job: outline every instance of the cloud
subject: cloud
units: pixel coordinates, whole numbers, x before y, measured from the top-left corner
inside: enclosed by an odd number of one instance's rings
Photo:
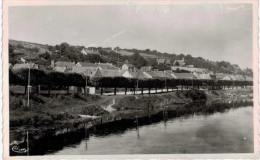
[[[116,33],[105,39],[102,43],[108,43],[120,36],[126,33],[128,31],[124,29],[125,30],[122,30]]]

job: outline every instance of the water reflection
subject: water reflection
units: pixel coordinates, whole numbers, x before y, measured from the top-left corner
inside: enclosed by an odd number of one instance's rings
[[[77,144],[76,148],[67,147],[60,151],[54,154],[138,154],[155,153],[159,154],[176,153],[226,153],[249,152],[253,152],[253,142],[252,107],[247,107],[245,108],[233,109],[223,113],[216,113],[212,115],[194,115],[153,123],[149,125],[140,126],[136,128],[130,128],[120,133],[119,132],[101,136],[90,136],[89,140],[84,140],[79,144]],[[82,144],[86,144],[83,150],[82,148]]]
[[[158,114],[153,116],[149,119],[136,117],[132,120],[123,120],[101,125],[88,130],[83,129],[67,134],[45,138],[40,140],[33,144],[31,152],[33,155],[52,154],[70,155],[95,154],[146,154],[189,153],[216,153],[249,152],[253,152],[253,130],[252,111],[253,107],[247,107],[235,108],[227,110],[228,107],[224,105],[216,110],[219,112],[213,112],[210,108],[202,110],[197,110],[196,113],[191,109],[189,113],[189,108],[202,108],[206,106],[199,104],[187,105],[185,110],[177,112],[171,112],[166,109]],[[193,105],[202,105],[199,107]]]

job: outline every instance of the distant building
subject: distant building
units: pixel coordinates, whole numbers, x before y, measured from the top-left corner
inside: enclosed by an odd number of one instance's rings
[[[147,72],[151,71],[152,70],[152,66],[144,66],[140,68],[140,71]]]
[[[175,60],[173,63],[174,66],[185,66],[185,61],[183,57],[181,60]]]
[[[85,55],[89,55],[88,54],[86,50],[86,48],[83,47],[80,52],[81,52],[81,54]]]
[[[97,48],[93,47],[88,47],[86,50],[87,54],[98,55],[100,55],[99,50]]]
[[[130,71],[136,71],[136,70],[135,66],[131,64],[126,63],[122,65],[122,70],[127,71],[125,70]]]
[[[89,48],[82,47],[80,52],[82,53],[80,54],[87,55],[100,55],[100,54],[97,48],[91,47],[87,47]]]
[[[157,58],[156,60],[158,65],[161,64],[165,64],[165,59],[163,58]]]
[[[51,63],[51,68],[52,66],[53,70],[61,72],[69,71],[73,69],[72,68],[76,65],[75,62],[60,61],[54,62],[53,60]]]
[[[38,69],[39,68],[38,64],[32,63],[18,63],[20,64],[16,64],[11,68],[14,70],[16,70],[20,69],[29,68],[30,66],[30,69]]]

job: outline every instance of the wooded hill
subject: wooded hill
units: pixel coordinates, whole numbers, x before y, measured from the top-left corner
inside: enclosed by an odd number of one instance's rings
[[[22,57],[33,62],[38,64],[46,68],[51,64],[51,60],[72,61],[76,62],[81,61],[96,63],[97,62],[106,62],[111,63],[117,66],[120,66],[127,61],[131,64],[138,68],[143,67],[141,66],[151,65],[154,69],[165,70],[171,69],[169,64],[162,64],[158,65],[156,59],[161,58],[170,59],[171,64],[176,60],[185,59],[185,63],[189,65],[194,65],[194,67],[205,68],[211,71],[216,72],[233,74],[234,73],[247,75],[252,77],[252,70],[247,68],[248,69],[242,69],[237,65],[224,61],[213,61],[207,60],[201,57],[194,57],[188,54],[170,54],[148,49],[144,50],[134,49],[122,49],[118,47],[116,49],[118,52],[109,48],[95,47],[99,51],[100,55],[83,55],[80,50],[85,46],[73,46],[65,42],[54,46],[49,45],[45,44],[40,44],[21,41],[13,40],[9,40],[9,62],[13,64],[20,63],[20,58]]]

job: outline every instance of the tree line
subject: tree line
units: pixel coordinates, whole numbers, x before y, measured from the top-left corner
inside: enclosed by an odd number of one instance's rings
[[[117,87],[118,88],[126,88],[124,87],[131,88],[163,88],[181,86],[191,86],[195,87],[206,86],[224,86],[228,87],[237,86],[246,86],[253,85],[251,81],[240,81],[220,80],[214,80],[194,79],[172,79],[168,78],[156,79],[130,79],[122,77],[100,77],[102,78],[97,78],[91,79],[91,85],[98,87],[111,88]]]
[[[65,73],[53,71],[47,71],[36,69],[30,69],[30,85],[46,85],[51,87],[52,86],[75,86],[82,87],[86,86],[86,79],[87,78],[82,75],[75,73]],[[21,69],[13,71],[14,70],[9,69],[9,83],[12,85],[18,85],[27,86],[28,84],[29,69]]]
[[[76,73],[65,73],[53,71],[47,71],[36,69],[30,69],[30,85],[35,86],[42,85],[47,87],[49,91],[53,88],[67,88],[71,86],[82,87],[90,86],[100,88],[132,88],[134,89],[139,88],[143,89],[144,88],[148,88],[149,90],[152,88],[158,89],[161,88],[174,88],[177,86],[181,86],[182,89],[186,87],[199,88],[203,86],[209,88],[215,89],[220,88],[239,86],[251,86],[253,85],[252,81],[240,81],[218,80],[219,81],[213,80],[189,79],[172,79],[168,78],[154,79],[137,79],[121,77],[100,77],[92,78]],[[27,69],[13,70],[9,69],[9,85],[20,85],[25,87],[26,91],[28,83],[29,70]]]

